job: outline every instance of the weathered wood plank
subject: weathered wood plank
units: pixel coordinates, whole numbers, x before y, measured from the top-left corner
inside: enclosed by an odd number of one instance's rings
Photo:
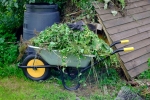
[[[140,14],[135,14],[131,16],[127,16],[122,18],[115,19],[107,21],[105,21],[103,22],[105,26],[107,28],[108,28],[120,25],[124,24],[135,21],[149,17],[150,17],[150,11],[146,11],[148,12],[138,13]],[[103,19],[101,20],[103,21]]]
[[[130,0],[125,8],[126,9],[130,9],[138,7],[145,6],[147,5],[149,1],[147,0],[131,0],[131,2]],[[95,2],[92,3],[95,9],[104,8],[104,3],[97,2],[93,3]]]
[[[111,10],[113,9],[108,9],[104,10],[104,4],[102,3],[97,3],[99,4],[94,3],[93,5],[96,11],[99,15],[110,14],[111,14],[112,17]],[[141,12],[143,12],[150,9],[149,5],[148,4],[144,6],[142,6],[134,7],[130,9],[126,9],[127,11],[127,15],[134,14]],[[117,17],[122,17],[118,12],[119,16]],[[114,8],[114,10],[115,10],[115,9]]]
[[[149,11],[150,9],[150,5],[148,3],[147,5],[134,8],[130,9],[127,10],[127,15],[131,15],[142,12]]]
[[[141,33],[147,31],[149,31],[150,29],[150,24],[148,24],[143,26],[142,26],[138,28],[139,32]]]
[[[109,13],[104,15],[100,15],[100,16],[104,22],[105,21],[106,21],[114,19],[122,18],[122,15],[119,13],[115,16],[112,15],[111,12]]]
[[[131,9],[137,7],[144,6],[150,3],[148,3],[148,0],[147,0],[141,0],[137,2],[130,3],[124,8],[127,9]]]
[[[95,9],[103,8],[104,10],[104,3],[96,2],[94,3],[93,1],[93,5]]]
[[[128,43],[127,45],[119,44],[121,45],[116,45],[117,48],[130,47],[135,47],[136,49],[137,50],[147,46],[150,44],[150,38],[145,38],[147,39],[139,39],[142,40],[134,43]],[[118,54],[123,55],[124,55],[128,53],[129,52],[121,52]],[[131,39],[131,41],[132,41],[132,40]]]
[[[121,32],[126,31],[133,28],[137,28],[137,27],[145,25],[150,23],[150,20],[148,16],[147,18],[135,21],[121,25],[114,27],[109,28],[106,30],[110,33],[108,34],[113,34]]]
[[[125,63],[129,61],[144,55],[148,53],[150,53],[150,45],[147,46],[140,49],[136,50],[136,47],[134,52],[131,52],[125,55],[120,56],[120,57],[123,61]]]
[[[136,7],[139,6],[137,7],[142,6],[143,6],[149,3],[146,3],[149,1],[147,0],[128,0],[128,3],[126,7],[127,9]],[[94,2],[92,3],[93,5],[96,9],[99,8],[104,8],[104,3],[98,2]]]
[[[146,5],[148,6],[134,8],[129,10],[127,10],[127,15],[126,16],[134,15],[135,14],[143,12],[148,11],[150,10],[150,5]],[[110,13],[107,13],[103,15],[100,14],[99,16],[104,20],[102,21],[107,21],[112,19],[116,19],[121,17],[122,19],[122,15],[119,13],[115,16],[112,15],[111,12],[112,11],[109,11]]]
[[[109,9],[105,10],[102,8],[100,9],[95,9],[98,14],[101,15],[106,14],[110,14],[111,12],[111,10]]]
[[[127,69],[127,71],[125,70],[123,71],[125,72],[127,77],[129,78],[126,72],[132,77],[134,77],[141,73],[142,72],[147,69],[147,60],[150,56],[150,5],[149,0],[128,0],[128,3],[126,7],[127,15],[126,17],[122,17],[119,13],[117,16],[113,17],[110,9],[106,10],[102,9],[104,5],[102,4],[96,8],[96,10],[100,18],[103,25],[104,28],[105,26],[105,31],[108,32],[108,36],[109,35],[111,40],[115,41],[123,39],[129,39],[130,41],[130,43],[124,45],[118,44],[120,45],[116,45],[116,48],[131,46],[135,47],[135,51],[126,53],[122,52],[119,53],[121,59],[124,63],[125,67],[122,67],[123,69]]]
[[[135,28],[127,31],[124,31],[125,32],[117,33],[117,34],[112,34],[112,35],[110,35],[110,36],[113,41],[116,41],[116,40],[121,40],[121,39],[124,39],[133,36],[133,35],[141,34],[141,33],[146,35],[146,37],[149,37],[149,30],[150,30],[149,26],[150,27],[150,24],[139,27],[138,28]],[[148,32],[147,31],[148,31]],[[148,33],[148,34],[147,34]]]
[[[137,2],[138,1],[142,1],[140,0],[127,0],[128,3]]]
[[[133,36],[128,37],[127,39],[131,40],[130,41],[129,45],[130,44],[135,43],[139,41],[149,38],[150,39],[148,32],[144,32]],[[142,42],[143,42],[144,41],[142,41]],[[149,42],[150,42],[150,41],[149,40]]]
[[[120,25],[134,21],[136,21],[131,17],[127,16],[123,18],[112,19],[114,20],[105,21],[103,19],[101,20],[103,21],[105,22],[103,22],[106,28],[109,28]]]
[[[126,9],[129,9],[137,7],[144,6],[148,4],[148,2],[147,4],[148,0],[132,0],[128,1],[128,3],[126,7]],[[93,1],[93,7],[94,5],[95,9],[104,8],[104,3],[96,2],[94,3]]]
[[[146,54],[142,56],[141,56],[138,58],[134,59],[129,62],[125,63],[126,69],[129,70],[130,70],[136,67],[142,65],[140,64],[146,63],[149,57],[150,57],[150,53]]]
[[[133,69],[128,71],[129,75],[133,78],[138,75],[142,72],[148,69],[147,63],[145,63],[141,65],[136,67],[136,68]]]

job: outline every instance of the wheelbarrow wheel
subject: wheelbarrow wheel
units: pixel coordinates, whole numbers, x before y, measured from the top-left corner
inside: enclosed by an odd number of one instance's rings
[[[80,80],[81,76],[77,74],[77,71],[76,73],[77,69],[76,70],[74,69],[68,69],[67,73],[64,73],[62,69],[60,69],[62,83],[65,89],[72,91],[73,90],[77,90],[80,86]]]
[[[47,79],[50,75],[50,68],[36,68],[36,66],[40,66],[49,65],[39,56],[38,55],[35,59],[35,55],[28,55],[24,60],[22,64],[24,66],[35,66],[35,68],[22,68],[24,75],[28,78],[35,81],[43,80]]]
[[[78,76],[79,70],[80,69],[73,67],[68,67],[67,66],[66,71],[69,77],[71,77],[71,79],[72,79],[76,78],[77,74]]]

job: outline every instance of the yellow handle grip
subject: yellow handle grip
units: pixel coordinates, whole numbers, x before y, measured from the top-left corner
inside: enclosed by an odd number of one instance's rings
[[[127,47],[129,48],[124,48],[124,52],[127,52],[135,50],[134,49],[134,47]]]
[[[129,40],[122,40],[120,41],[122,45],[123,44],[129,43]]]

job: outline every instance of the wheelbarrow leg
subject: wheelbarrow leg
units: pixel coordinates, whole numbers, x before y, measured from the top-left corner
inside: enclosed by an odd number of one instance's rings
[[[65,76],[65,74],[62,70],[61,68],[60,70],[62,83],[65,89],[72,91],[73,90],[77,90],[80,86],[80,80],[81,76],[76,75],[77,78],[78,76],[78,81],[75,86],[71,87],[67,86],[65,80],[64,74]],[[67,74],[67,76],[68,76],[68,75]]]

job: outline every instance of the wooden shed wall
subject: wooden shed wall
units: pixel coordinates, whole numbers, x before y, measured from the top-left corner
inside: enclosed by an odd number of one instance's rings
[[[104,29],[107,36],[112,42],[115,41],[125,39],[129,39],[130,41],[131,42],[123,46],[122,44],[116,45],[116,48],[127,47],[133,46],[135,49],[135,51],[131,52],[120,52],[119,55],[125,67],[124,71],[125,71],[129,74],[130,78],[133,78],[139,74],[147,69],[148,69],[147,63],[147,59],[150,58],[150,0],[128,0],[128,3],[125,9],[126,9],[126,16],[124,17],[123,18],[119,12],[116,16],[111,15],[111,9],[103,10],[104,4],[95,2],[93,4],[98,15],[100,21],[103,26]]]

